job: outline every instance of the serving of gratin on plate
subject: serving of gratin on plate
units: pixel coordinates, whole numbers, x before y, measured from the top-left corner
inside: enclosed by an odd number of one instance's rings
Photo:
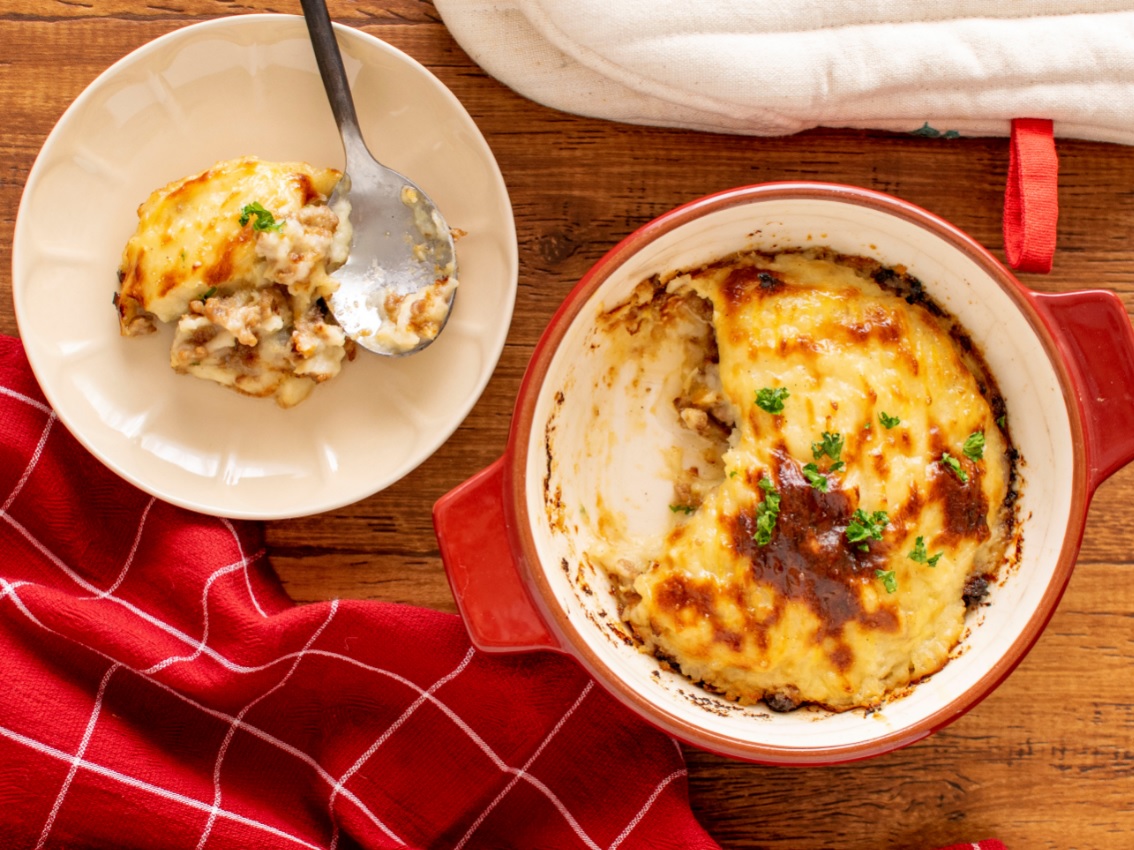
[[[276,163],[247,157],[217,163],[199,174],[179,179],[153,192],[139,209],[139,228],[126,244],[118,273],[119,287],[114,299],[123,336],[132,337],[156,332],[156,321],[176,323],[169,361],[175,371],[215,382],[249,396],[273,397],[282,408],[292,407],[307,398],[314,386],[338,375],[344,359],[354,359],[354,347],[328,311],[327,300],[337,288],[331,274],[346,261],[351,244],[350,203],[344,198],[328,203],[342,172],[301,163]]]
[[[443,335],[413,357],[394,358],[356,352],[324,305],[350,241],[350,215],[330,201],[345,158],[303,18],[289,15],[242,15],[186,26],[144,45],[105,71],[68,108],[48,137],[30,173],[17,217],[13,247],[13,289],[17,320],[34,373],[61,420],[95,456],[140,488],[175,505],[234,518],[275,519],[318,513],[358,501],[396,482],[432,455],[462,422],[485,388],[503,349],[515,299],[519,254],[509,196],[493,154],[467,111],[442,82],[413,58],[368,34],[336,25],[362,131],[383,161],[415,179],[462,234],[459,247],[461,290]]]

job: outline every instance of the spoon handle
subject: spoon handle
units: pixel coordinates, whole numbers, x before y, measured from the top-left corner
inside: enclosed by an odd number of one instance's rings
[[[361,153],[366,153],[366,147],[359,125],[345,69],[325,0],[301,0],[304,16],[325,90],[343,141],[348,164],[354,158],[351,151],[361,148]]]

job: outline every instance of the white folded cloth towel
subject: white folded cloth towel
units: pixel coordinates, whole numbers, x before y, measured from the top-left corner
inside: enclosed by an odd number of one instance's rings
[[[753,135],[786,135],[817,126],[879,129],[937,135],[1008,135],[1012,118],[1052,118],[1056,136],[1123,143],[1134,143],[1134,2],[1128,0],[680,0],[434,0],[452,36],[484,70],[525,97],[565,112],[624,122]]]

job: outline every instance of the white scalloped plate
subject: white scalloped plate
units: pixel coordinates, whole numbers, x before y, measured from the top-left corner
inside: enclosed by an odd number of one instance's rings
[[[127,480],[160,498],[194,510],[237,518],[274,519],[318,513],[363,499],[400,479],[429,457],[458,427],[482,393],[502,352],[514,305],[518,267],[516,235],[508,194],[494,157],[470,116],[442,83],[411,57],[367,34],[338,25],[337,31],[363,131],[378,159],[419,181],[452,225],[468,233],[457,243],[461,286],[449,324],[434,345],[410,357],[392,360],[361,351],[335,379],[316,388],[309,399],[290,411],[172,371],[167,363],[171,328],[141,339],[120,337],[112,301],[122,248],[137,224],[136,209],[152,190],[221,160],[248,154],[342,168],[342,148],[301,17],[250,15],[219,19],[177,30],[132,52],[96,79],[66,111],[48,138],[30,174],[19,209],[13,248],[13,284],[17,321],[33,370],[60,419],[90,451]]]

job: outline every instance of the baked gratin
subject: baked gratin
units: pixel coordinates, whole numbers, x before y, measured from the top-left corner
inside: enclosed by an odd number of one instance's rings
[[[780,712],[810,703],[837,711],[878,706],[945,665],[966,629],[966,610],[980,604],[990,584],[1017,555],[1016,466],[1003,400],[977,351],[954,320],[925,294],[915,278],[867,259],[813,249],[775,254],[745,253],[706,266],[641,282],[630,300],[602,316],[603,333],[616,336],[629,363],[681,328],[687,348],[682,392],[672,401],[679,424],[703,442],[702,462],[673,470],[672,525],[664,537],[644,543],[610,540],[587,555],[610,575],[624,621],[641,648],[715,693],[746,704],[762,701]],[[618,521],[599,519],[600,527],[617,528]]]
[[[175,181],[153,192],[138,210],[139,222],[123,253],[116,300],[121,333],[126,336],[152,333],[158,322],[176,324],[170,355],[173,370],[216,382],[250,396],[273,397],[281,407],[290,407],[305,399],[315,385],[334,377],[353,352],[352,345],[328,311],[326,300],[337,286],[330,274],[347,260],[351,239],[348,202],[327,203],[342,173],[297,162],[272,162],[248,157],[220,162],[204,172]]]

